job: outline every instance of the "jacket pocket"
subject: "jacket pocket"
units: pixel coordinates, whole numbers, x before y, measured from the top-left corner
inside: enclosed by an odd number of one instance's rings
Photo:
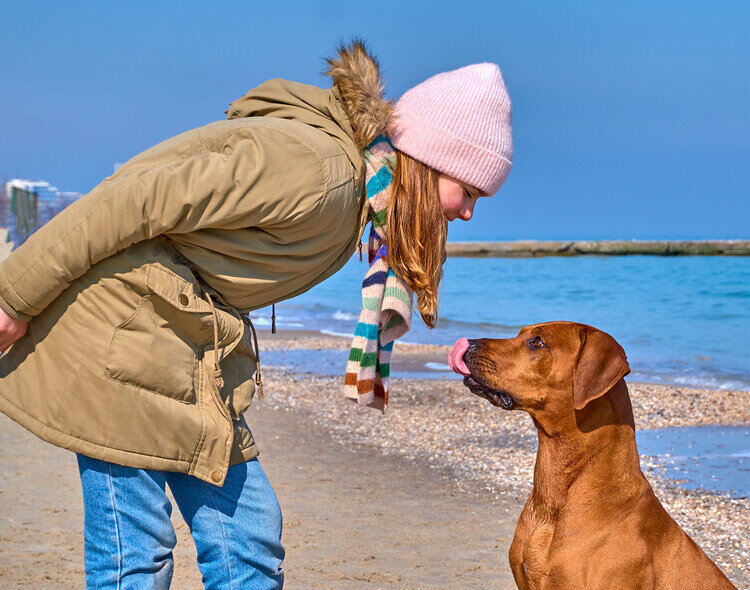
[[[171,261],[168,267],[160,263],[151,263],[147,269],[145,279],[146,294],[142,297],[131,316],[116,328],[107,355],[107,375],[115,380],[187,403],[196,403],[201,358],[209,371],[209,375],[213,375],[213,316],[210,305],[204,297],[200,284],[187,266]],[[256,368],[255,356],[249,343],[246,327],[238,311],[215,302],[219,349],[218,358],[224,384],[220,391],[215,390],[216,401],[225,405],[234,420],[249,406],[255,391],[255,385],[252,378]]]
[[[153,294],[148,294],[141,297],[131,316],[115,328],[107,353],[106,362],[106,375],[116,381],[191,404],[196,403],[195,382],[197,366],[197,358],[194,345],[173,328],[175,320],[165,309],[163,300]]]
[[[199,369],[198,360],[203,348],[213,337],[210,306],[201,296],[201,287],[187,266],[170,262],[168,267],[159,262],[149,263],[145,275],[145,294],[139,301],[132,315],[115,328],[107,355],[106,375],[117,381],[193,405],[197,400],[196,387]],[[231,326],[220,316],[219,331],[223,339],[231,338]]]

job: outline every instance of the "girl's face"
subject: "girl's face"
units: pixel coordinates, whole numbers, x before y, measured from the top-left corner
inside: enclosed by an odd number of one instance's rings
[[[452,221],[459,218],[467,222],[473,215],[474,207],[478,198],[489,195],[444,173],[440,173],[438,183],[440,200],[443,211],[447,220]]]

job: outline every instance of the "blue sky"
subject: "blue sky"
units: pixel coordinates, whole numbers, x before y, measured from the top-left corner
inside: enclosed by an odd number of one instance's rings
[[[500,64],[513,104],[516,153],[510,179],[493,198],[479,200],[473,221],[451,223],[450,239],[750,238],[750,43],[747,36],[750,2],[729,0],[720,3],[586,0],[574,2],[435,2],[359,3],[342,0],[310,0],[302,2],[53,2],[0,0],[0,174],[48,180],[65,190],[88,191],[113,170],[111,166],[176,133],[222,118],[227,103],[268,78],[281,77],[326,87],[331,83],[320,73],[338,41],[361,35],[379,58],[392,99],[433,74],[484,60]]]

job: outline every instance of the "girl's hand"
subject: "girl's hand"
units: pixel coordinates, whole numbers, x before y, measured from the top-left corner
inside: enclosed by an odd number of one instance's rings
[[[27,330],[28,322],[15,319],[10,317],[4,310],[0,309],[0,351],[5,351],[15,342],[25,334]]]

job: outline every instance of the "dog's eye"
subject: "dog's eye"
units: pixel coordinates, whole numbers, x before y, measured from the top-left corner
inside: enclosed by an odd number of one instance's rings
[[[533,339],[531,343],[534,348],[540,348],[545,346],[543,340],[538,336]]]

